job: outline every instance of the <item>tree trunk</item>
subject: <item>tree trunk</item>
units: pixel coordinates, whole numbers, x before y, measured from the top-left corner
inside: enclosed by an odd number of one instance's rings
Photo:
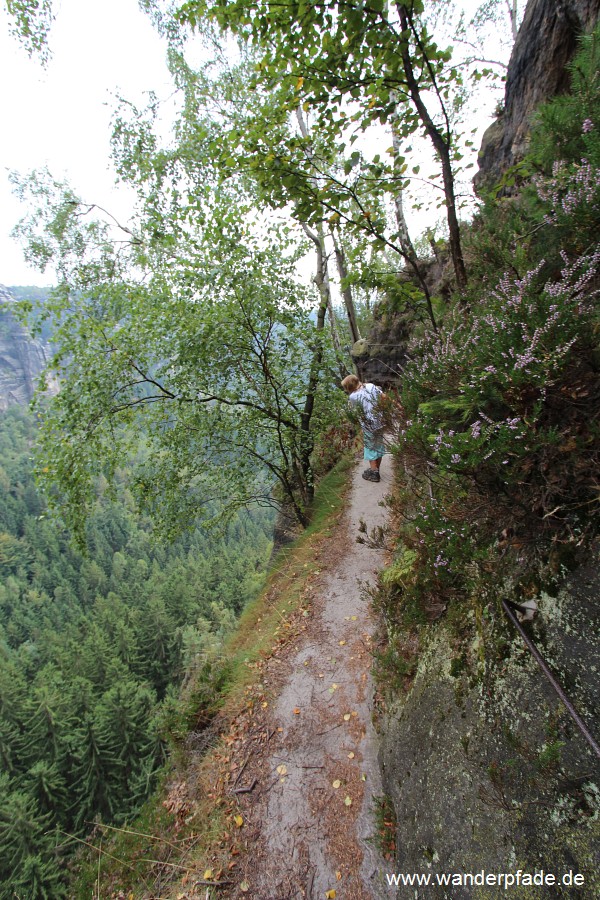
[[[315,348],[311,360],[305,402],[301,417],[301,444],[299,456],[299,466],[308,502],[312,500],[314,493],[314,482],[312,468],[310,460],[314,444],[310,427],[323,357],[323,335],[326,313],[330,300],[330,291],[323,235],[314,233],[307,225],[303,224],[303,228],[305,232],[315,245],[317,252],[317,271],[314,279],[320,294],[321,301],[317,313]]]
[[[430,292],[418,262],[418,258],[410,237],[404,213],[403,202],[403,190],[400,186],[395,193],[394,204],[400,245],[406,261],[413,271],[422,289],[424,294],[428,312],[434,331],[438,330],[432,304]],[[392,144],[394,155],[394,169],[396,174],[401,175],[399,171],[401,150],[397,124],[398,113],[397,108],[391,122]]]
[[[341,284],[341,290],[344,301],[353,342],[359,341],[361,337],[358,325],[355,306],[352,291],[349,285],[344,283],[348,276],[344,251],[337,239],[333,228],[330,232],[333,240],[336,262]]]
[[[458,289],[462,291],[466,287],[467,277],[462,250],[454,189],[454,175],[452,171],[450,155],[450,134],[445,138],[433,121],[423,99],[420,88],[416,79],[407,41],[403,43],[401,52],[404,72],[409,93],[425,129],[432,142],[441,163],[448,222],[450,251]],[[408,16],[406,8],[399,6],[400,21],[403,32],[415,32],[414,23]]]

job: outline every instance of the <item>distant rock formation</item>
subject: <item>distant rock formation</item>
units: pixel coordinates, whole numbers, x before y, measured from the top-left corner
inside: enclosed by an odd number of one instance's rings
[[[47,342],[34,339],[16,318],[12,309],[16,301],[6,288],[0,285],[0,412],[6,411],[11,405],[24,405],[30,402],[36,389],[39,376],[50,360],[51,356],[51,348]],[[55,394],[58,389],[57,382],[52,382],[48,388],[48,393]]]
[[[503,112],[485,132],[479,156],[479,171],[473,180],[476,192],[487,184],[495,184],[508,168],[523,158],[527,150],[527,141],[532,115],[539,104],[556,95],[566,92],[569,87],[569,74],[566,68],[574,55],[580,35],[592,30],[600,17],[600,0],[529,0],[513,50],[508,68]]]

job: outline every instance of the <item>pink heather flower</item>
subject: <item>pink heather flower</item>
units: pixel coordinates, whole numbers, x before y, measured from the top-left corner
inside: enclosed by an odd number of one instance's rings
[[[582,124],[582,132],[585,133],[589,133],[594,128],[594,124],[591,119],[587,118]]]

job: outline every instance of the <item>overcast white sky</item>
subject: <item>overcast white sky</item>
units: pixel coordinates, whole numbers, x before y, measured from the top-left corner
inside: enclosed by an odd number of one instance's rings
[[[110,117],[115,95],[120,92],[133,101],[142,100],[144,92],[154,90],[161,97],[168,97],[172,90],[169,74],[164,61],[165,48],[145,15],[139,11],[136,0],[59,0],[50,39],[52,57],[46,69],[29,57],[10,33],[4,4],[0,5],[0,217],[0,284],[48,284],[49,278],[26,266],[16,243],[8,235],[23,212],[11,193],[7,171],[16,170],[22,173],[47,165],[54,177],[65,177],[82,196],[111,209],[122,208],[122,187],[114,189],[114,175],[109,168]]]
[[[56,178],[66,178],[83,199],[98,203],[123,218],[130,206],[123,186],[115,187],[109,159],[110,120],[115,96],[119,93],[142,106],[144,93],[152,90],[164,100],[173,92],[165,60],[165,46],[134,0],[56,0],[56,18],[50,36],[52,56],[46,69],[29,57],[10,32],[4,4],[0,4],[0,203],[0,285],[48,284],[52,277],[50,272],[44,275],[28,267],[23,260],[19,245],[8,235],[24,211],[11,193],[8,176],[10,169],[22,173],[47,166]],[[461,0],[466,7],[476,8],[476,0]],[[489,122],[489,111],[482,122]]]

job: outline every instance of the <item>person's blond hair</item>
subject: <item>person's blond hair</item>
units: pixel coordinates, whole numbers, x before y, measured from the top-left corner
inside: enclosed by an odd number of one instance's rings
[[[343,379],[341,383],[341,386],[347,394],[351,394],[359,387],[361,383],[358,377],[354,374],[350,374]]]

